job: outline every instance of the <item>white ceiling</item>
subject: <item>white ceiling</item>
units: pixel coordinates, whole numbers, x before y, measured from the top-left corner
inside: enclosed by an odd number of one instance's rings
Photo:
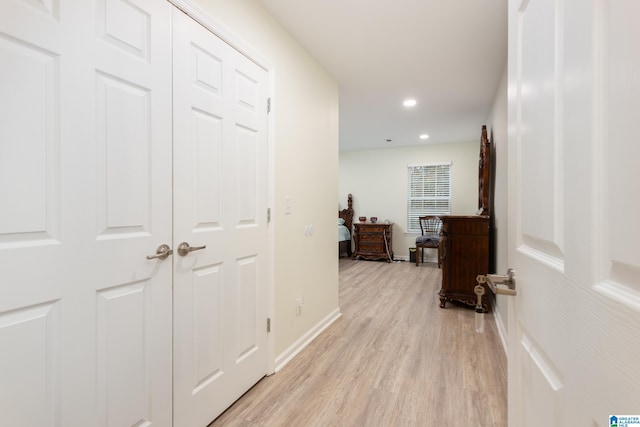
[[[417,145],[474,141],[479,139],[481,125],[485,124],[506,62],[507,50],[507,0],[258,0],[340,84],[340,151],[411,146]],[[401,102],[409,97],[416,99],[418,104],[409,110]],[[423,132],[430,136],[426,142],[418,138]]]

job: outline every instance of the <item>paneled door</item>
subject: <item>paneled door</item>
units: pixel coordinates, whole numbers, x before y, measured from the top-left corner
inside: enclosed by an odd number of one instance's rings
[[[174,250],[180,252],[174,254],[174,418],[176,426],[202,426],[211,421],[267,373],[267,309],[267,73],[213,34],[178,10],[173,10],[174,52]]]
[[[640,364],[637,359],[640,350],[640,207],[637,185],[640,180],[640,44],[640,3],[635,0],[588,1],[584,0],[509,0],[509,264],[515,268],[518,296],[509,300],[509,425],[514,427],[563,426],[610,426],[610,415],[640,415]]]
[[[170,9],[168,2],[149,0],[48,1],[0,0],[0,424],[8,426],[170,426],[172,421],[171,390],[171,259],[147,259],[162,244],[171,244],[171,56]]]

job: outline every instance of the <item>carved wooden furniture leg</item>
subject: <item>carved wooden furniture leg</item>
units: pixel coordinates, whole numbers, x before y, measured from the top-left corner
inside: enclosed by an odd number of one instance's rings
[[[440,294],[440,308],[445,308],[446,303],[448,298],[441,293]]]

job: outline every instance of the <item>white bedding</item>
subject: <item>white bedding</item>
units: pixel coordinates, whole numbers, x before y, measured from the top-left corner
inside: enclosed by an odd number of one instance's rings
[[[351,239],[349,230],[344,224],[344,219],[340,218],[338,218],[338,241],[348,241]]]
[[[338,228],[338,241],[349,241],[350,239],[350,233],[347,227],[343,225],[339,225]]]

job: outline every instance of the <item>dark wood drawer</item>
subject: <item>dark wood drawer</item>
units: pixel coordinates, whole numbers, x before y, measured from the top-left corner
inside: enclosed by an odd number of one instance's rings
[[[360,250],[363,252],[372,253],[383,253],[385,252],[385,248],[383,243],[364,242],[365,241],[363,241],[360,246]]]
[[[487,235],[489,228],[489,216],[442,216],[441,219],[443,220],[442,231],[443,234],[470,235]]]
[[[360,235],[360,240],[363,244],[366,242],[383,242],[385,237],[381,234],[370,234],[364,233]]]
[[[385,231],[386,227],[382,226],[367,226],[366,228],[362,228],[361,231],[363,234],[368,233],[382,233]]]

